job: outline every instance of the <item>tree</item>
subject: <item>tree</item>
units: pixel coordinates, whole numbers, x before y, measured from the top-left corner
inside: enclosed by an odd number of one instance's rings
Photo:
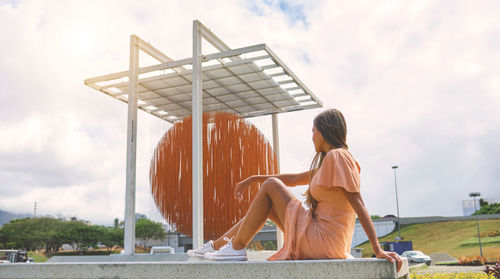
[[[142,239],[144,248],[145,247],[147,247],[149,241],[152,240],[162,240],[164,239],[166,235],[162,227],[160,222],[155,222],[148,219],[138,219],[136,223],[136,237]]]
[[[480,208],[484,207],[482,206],[487,206],[488,204],[488,203],[486,200],[485,202],[483,198],[480,198],[479,203],[480,201]]]
[[[60,230],[57,231],[55,237],[62,243],[66,244],[75,245],[80,241],[76,238],[79,238],[73,233],[76,229],[76,227],[84,225],[84,224],[76,220],[76,218],[73,220],[64,222],[64,223]]]
[[[492,204],[488,204],[484,205],[478,210],[471,215],[483,215],[496,214],[500,214],[500,203],[490,203]]]
[[[4,249],[7,247],[7,238],[5,234],[2,229],[2,227],[0,227],[0,247]]]
[[[57,251],[62,244],[57,237],[56,232],[61,229],[64,223],[64,219],[58,219],[50,217],[40,217],[29,219],[30,234],[34,244],[36,244],[36,249],[43,248],[48,252]]]
[[[267,221],[266,219],[265,225],[268,226],[276,227],[276,224],[272,221],[268,219]]]
[[[39,241],[40,234],[33,225],[32,218],[23,218],[19,219],[12,220],[8,223],[2,226],[2,232],[6,248],[16,248],[20,249],[33,250],[44,245]]]
[[[113,247],[118,246],[122,246],[123,248],[123,229],[119,228],[115,228],[101,227],[102,233],[102,237],[100,241],[103,245],[105,245],[109,253],[115,252],[114,251]]]
[[[123,229],[119,228],[109,228],[101,226],[89,225],[82,221],[80,221],[75,217],[68,221],[60,218],[44,217],[26,218],[12,220],[8,223],[0,227],[0,247],[9,248],[31,250],[45,248],[46,252],[56,251],[65,243],[76,245],[77,251],[82,252],[86,251],[91,247],[96,248],[99,242],[103,243],[110,252],[115,245],[119,245],[123,246],[122,242],[123,238]]]
[[[77,251],[82,252],[86,252],[90,248],[97,248],[97,244],[99,243],[100,239],[103,239],[103,232],[99,226],[85,224],[79,221],[69,221],[66,225],[64,229],[60,232],[59,236],[61,240],[64,240],[64,243],[72,243],[76,244]]]

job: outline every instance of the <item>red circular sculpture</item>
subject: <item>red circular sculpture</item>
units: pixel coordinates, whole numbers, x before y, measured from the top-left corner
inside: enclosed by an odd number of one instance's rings
[[[238,182],[251,175],[258,174],[273,174],[277,172],[277,164],[274,153],[269,143],[254,125],[235,115],[222,112],[208,112],[203,114],[203,199],[204,221],[204,236],[205,240],[218,238],[244,216],[253,198],[258,191],[258,187],[253,187],[245,191],[241,202],[234,197],[234,188]],[[150,174],[150,181],[153,198],[164,218],[180,232],[192,236],[192,117],[190,116],[177,123],[166,132],[157,146],[151,161]]]

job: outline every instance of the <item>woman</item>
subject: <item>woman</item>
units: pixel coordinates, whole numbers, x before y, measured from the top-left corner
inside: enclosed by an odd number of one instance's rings
[[[329,109],[317,115],[314,120],[312,139],[317,153],[313,160],[310,170],[299,174],[254,175],[238,183],[235,189],[235,195],[241,199],[241,193],[247,188],[257,183],[263,183],[258,193],[252,202],[245,216],[219,239],[207,243],[197,249],[188,251],[188,255],[202,257],[214,260],[247,260],[246,247],[253,237],[262,227],[269,217],[284,233],[284,247],[267,260],[310,259],[340,259],[351,258],[350,247],[357,215],[371,243],[377,258],[384,258],[392,263],[396,262],[399,271],[401,264],[401,259],[396,253],[383,251],[380,247],[372,222],[360,194],[360,167],[349,152],[346,142],[346,122],[341,112],[335,109]],[[310,184],[306,193],[308,210],[303,208],[300,201],[293,196],[286,187]]]

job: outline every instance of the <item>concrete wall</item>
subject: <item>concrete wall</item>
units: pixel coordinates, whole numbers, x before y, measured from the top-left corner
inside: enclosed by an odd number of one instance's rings
[[[406,258],[400,272],[396,272],[395,265],[381,259],[324,260],[286,261],[258,261],[236,262],[232,261],[224,262],[216,262],[205,260],[188,259],[188,261],[140,262],[88,262],[13,264],[0,264],[0,278],[6,279],[15,278],[47,279],[58,278],[62,279],[105,278],[114,279],[127,278],[132,279],[139,278],[144,279],[163,278],[236,278],[240,279],[247,278],[325,278],[350,279],[354,278],[363,279],[386,279],[409,278],[409,270]]]
[[[410,217],[400,218],[401,224],[401,225],[405,225],[423,223],[443,222],[450,221],[459,221],[476,220],[476,216],[460,216],[450,217],[434,216],[430,216],[428,217]],[[480,220],[493,220],[500,219],[500,214],[493,214],[491,215],[479,215],[478,218]],[[390,218],[389,220],[397,221],[397,218]]]
[[[401,225],[405,225],[425,223],[441,222],[454,221],[461,221],[476,220],[476,216],[459,216],[451,217],[433,216],[428,217],[412,217],[400,218]],[[382,219],[377,219],[373,220],[374,226],[378,237],[384,236],[390,233],[394,230],[397,230],[397,218],[386,218]],[[351,247],[354,247],[368,240],[368,238],[359,222],[356,222],[355,231]],[[482,215],[478,216],[478,220],[493,220],[500,219],[500,214],[494,214],[492,215]]]
[[[372,220],[374,225],[377,236],[380,237],[384,236],[392,232],[396,227],[396,223],[394,220],[376,219]],[[359,222],[356,222],[355,227],[354,233],[351,245],[351,249],[352,248],[368,240],[368,238],[364,230]]]
[[[185,237],[187,237],[179,233],[173,232],[167,232],[164,240],[152,240],[148,242],[148,246],[169,246],[174,248],[177,254],[178,253],[186,252],[183,245],[180,242],[180,238]],[[141,244],[142,242],[140,238],[136,239],[136,243]]]

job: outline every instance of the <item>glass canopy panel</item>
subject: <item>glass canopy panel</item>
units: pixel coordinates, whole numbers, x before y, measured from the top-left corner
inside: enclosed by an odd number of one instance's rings
[[[202,78],[203,111],[223,111],[233,113],[243,117],[251,117],[277,113],[321,107],[322,103],[318,99],[265,44],[211,54],[203,57]],[[191,62],[190,58],[181,60],[140,68],[137,96],[139,108],[171,123],[178,121],[191,114],[192,77]],[[100,77],[86,79],[85,84],[119,100],[127,103],[128,85],[128,70]],[[170,63],[176,66],[168,66]]]

